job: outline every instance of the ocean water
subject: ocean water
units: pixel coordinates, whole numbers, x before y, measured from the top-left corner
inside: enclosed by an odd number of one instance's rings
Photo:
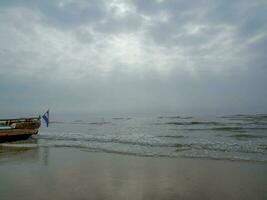
[[[62,121],[57,121],[51,122],[49,127],[42,126],[38,134],[26,141],[20,141],[0,144],[2,149],[16,149],[51,147],[77,148],[86,152],[100,152],[132,155],[136,156],[167,157],[175,159],[180,157],[191,158],[216,159],[221,160],[267,162],[267,115],[232,115],[228,116],[206,117],[182,116],[135,117],[103,118],[93,118],[86,120]]]

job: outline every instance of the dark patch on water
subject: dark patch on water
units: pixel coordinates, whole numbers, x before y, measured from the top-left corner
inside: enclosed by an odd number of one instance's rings
[[[194,131],[222,131],[239,132],[246,132],[250,130],[267,130],[267,127],[215,127],[211,128],[191,128],[181,129],[177,129],[177,130]]]
[[[159,136],[157,137],[171,138],[185,138],[185,136],[181,135],[166,135],[164,136]]]
[[[66,122],[61,121],[51,121],[48,123],[53,124],[62,124]]]
[[[201,132],[206,131],[226,131],[242,133],[247,132],[245,129],[234,129],[236,128],[232,129],[224,129],[224,127],[222,128],[201,128],[197,129],[199,128],[185,129],[180,129],[178,130],[193,131],[197,132],[200,131],[200,132],[203,131]],[[221,136],[223,135],[218,135]]]
[[[257,114],[255,115],[235,115],[221,116],[218,118],[223,118],[231,120],[235,120],[250,121],[259,121],[257,120],[262,121],[263,119],[263,121],[267,120],[267,114]]]
[[[182,117],[178,116],[159,116],[158,119],[179,119]]]
[[[249,118],[254,115],[250,115],[238,114],[234,114],[236,115],[232,115],[218,116],[221,118],[229,118],[233,117],[242,118],[240,117],[245,118]]]
[[[218,127],[216,128],[211,128],[211,130],[222,131],[239,131],[254,130],[266,130],[267,128],[267,127]]]
[[[190,147],[191,149],[192,145],[190,144],[182,144],[179,143],[175,144],[175,147],[180,148],[186,147]]]
[[[90,122],[86,124],[93,125],[100,125],[113,124],[110,122]]]
[[[211,128],[211,130],[222,131],[237,131],[244,130],[244,128],[242,127],[218,127],[214,128]]]
[[[234,134],[236,135],[232,135],[228,137],[233,137],[239,139],[239,138],[242,139],[246,139],[261,138],[266,138],[267,136],[254,135],[248,134]]]
[[[158,119],[191,119],[194,117],[188,117],[174,116],[159,116]]]
[[[178,143],[174,146],[176,147],[176,152],[185,151],[192,149],[192,145],[190,144],[182,144]]]
[[[84,121],[82,120],[75,120],[72,122],[77,123],[84,123]]]
[[[212,122],[196,121],[193,121],[189,122],[167,122],[163,124],[174,125],[222,125],[222,123],[218,122]]]
[[[128,117],[124,118],[125,117],[115,117],[111,119],[116,120],[130,120],[132,118]]]
[[[260,149],[265,150],[267,150],[267,145],[263,144],[260,144],[258,145]]]
[[[83,125],[99,125],[112,124],[112,122],[103,121],[97,122],[86,122],[82,120],[75,120],[71,122],[55,121],[49,122],[52,124],[68,124]]]

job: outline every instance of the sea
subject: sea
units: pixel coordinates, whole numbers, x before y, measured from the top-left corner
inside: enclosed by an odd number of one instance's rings
[[[2,148],[36,148],[49,147],[58,148],[62,147],[67,148],[76,148],[85,152],[97,152],[128,155],[146,157],[166,157],[173,159],[180,158],[178,157],[238,161],[267,162],[267,115],[263,114],[256,115],[233,115],[209,117],[181,116],[129,117],[98,117],[93,118],[64,121],[51,121],[48,128],[43,124],[38,134],[27,140],[0,144]]]

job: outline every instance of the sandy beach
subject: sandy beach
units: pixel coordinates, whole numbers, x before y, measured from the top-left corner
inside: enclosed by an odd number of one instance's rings
[[[7,152],[1,151],[0,158],[0,200],[15,199],[27,200],[30,199],[110,199],[115,200],[124,199],[131,199],[135,200],[144,199],[157,199],[161,200],[174,199],[240,199],[266,199],[267,171],[267,163],[255,162],[233,161],[181,158],[142,157],[109,153],[89,152],[83,149],[71,148],[25,148],[12,152],[10,146]]]
[[[33,0],[0,0],[0,200],[267,200],[267,55],[267,0],[238,0],[234,1],[212,0],[199,1],[181,0]]]

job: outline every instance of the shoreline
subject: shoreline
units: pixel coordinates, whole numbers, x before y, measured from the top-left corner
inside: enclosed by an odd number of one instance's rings
[[[124,152],[106,149],[81,146],[80,145],[74,146],[76,145],[57,145],[51,146],[41,145],[33,143],[28,143],[29,140],[24,140],[27,142],[23,143],[11,143],[4,143],[0,144],[0,160],[1,158],[1,154],[4,155],[4,151],[7,154],[12,154],[13,150],[19,152],[30,149],[40,149],[44,148],[55,149],[68,149],[79,150],[83,152],[92,153],[122,155],[128,156],[155,158],[159,158],[180,159],[197,159],[202,160],[221,161],[237,162],[260,163],[267,164],[267,160],[252,160],[251,158],[247,159],[239,158],[223,157],[201,156],[197,156],[191,155],[193,156],[181,155],[153,155],[138,153]]]

